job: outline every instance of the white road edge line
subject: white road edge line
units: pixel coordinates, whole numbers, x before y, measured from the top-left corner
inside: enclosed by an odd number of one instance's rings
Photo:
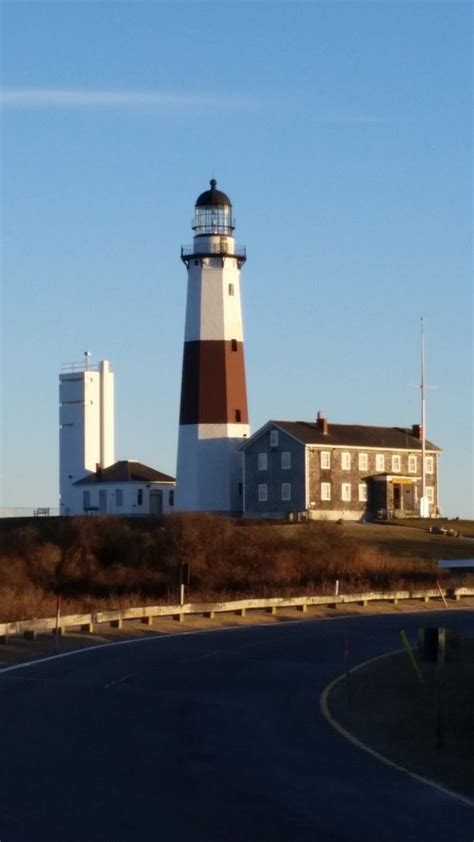
[[[57,654],[15,664],[0,669],[0,675],[13,671],[65,658],[111,647],[141,643],[153,640],[159,640],[220,632],[241,631],[258,628],[275,628],[306,623],[326,621],[338,621],[372,618],[376,616],[393,616],[386,614],[374,612],[365,614],[350,614],[331,617],[317,617],[286,621],[280,625],[272,622],[265,623],[231,626],[222,628],[208,629],[200,629],[186,632],[168,633],[161,633],[144,637],[93,645]],[[445,608],[429,610],[422,613],[445,613]],[[471,608],[458,608],[449,609],[456,612],[471,611]],[[402,613],[410,614],[417,613],[417,611],[408,610]]]
[[[328,702],[329,696],[332,690],[337,684],[345,679],[345,673],[343,673],[326,686],[320,695],[320,707],[322,715],[331,726],[342,736],[355,746],[369,754],[382,763],[425,785],[429,786],[469,807],[474,809],[474,801],[468,797],[447,788],[433,780],[425,777],[398,764],[371,748],[350,733],[331,715]],[[369,659],[352,668],[349,673],[356,672],[372,663],[405,651],[403,648]]]

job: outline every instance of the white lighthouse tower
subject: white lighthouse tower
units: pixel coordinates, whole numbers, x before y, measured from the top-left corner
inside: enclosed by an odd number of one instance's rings
[[[231,202],[226,194],[216,189],[216,182],[213,178],[209,189],[197,198],[193,224],[194,238],[193,245],[181,248],[181,257],[187,268],[188,278],[177,469],[176,508],[183,511],[237,512],[242,510],[241,457],[238,447],[249,433],[245,375],[240,286],[240,269],[246,258],[244,248],[236,246],[233,235],[234,225]]]
[[[105,468],[114,463],[114,376],[109,362],[105,360],[91,365],[89,361],[89,355],[86,351],[84,363],[72,363],[64,365],[59,378],[60,424],[60,514],[82,514],[82,490],[75,487],[74,483],[101,468]]]

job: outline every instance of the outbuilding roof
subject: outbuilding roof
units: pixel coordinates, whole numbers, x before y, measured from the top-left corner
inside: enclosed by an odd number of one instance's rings
[[[74,485],[83,485],[105,483],[138,482],[153,482],[174,483],[176,479],[139,462],[130,460],[121,460],[105,468],[99,468],[94,474],[90,474],[80,480],[76,481]]]
[[[422,450],[422,441],[414,432],[412,428],[396,427],[385,427],[377,426],[327,423],[327,432],[324,432],[322,424],[317,422],[275,420],[270,422],[254,434],[243,447],[244,450],[247,443],[258,437],[261,432],[272,425],[277,426],[302,443],[312,445],[363,447],[403,450]],[[442,450],[430,441],[426,440],[425,444],[426,450],[435,451]]]

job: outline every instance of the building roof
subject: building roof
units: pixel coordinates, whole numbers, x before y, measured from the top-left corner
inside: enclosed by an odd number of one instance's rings
[[[392,427],[384,427],[364,425],[336,424],[328,422],[326,434],[321,428],[321,424],[302,421],[278,421],[269,421],[265,427],[276,425],[302,443],[312,445],[367,447],[384,449],[409,450],[422,450],[422,442],[414,433],[412,428]],[[425,443],[426,450],[435,451],[442,450],[427,439]],[[252,436],[253,440],[265,428],[261,429]]]
[[[224,193],[216,189],[216,185],[217,183],[215,179],[211,179],[210,184],[211,189],[202,193],[198,198],[194,207],[213,206],[232,206],[229,197]]]
[[[74,483],[74,485],[83,485],[105,483],[140,482],[156,482],[171,483],[176,482],[174,478],[139,462],[130,460],[121,460],[103,469],[99,468],[94,474],[90,474]]]

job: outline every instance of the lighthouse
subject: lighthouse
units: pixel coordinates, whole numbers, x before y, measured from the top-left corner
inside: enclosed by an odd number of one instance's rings
[[[183,511],[237,512],[242,510],[241,444],[249,434],[241,305],[240,272],[246,258],[245,248],[237,246],[234,239],[234,223],[230,198],[217,187],[213,178],[208,189],[197,198],[192,226],[194,234],[193,245],[181,247],[181,258],[187,269],[187,298],[181,394],[177,470],[176,509]]]

